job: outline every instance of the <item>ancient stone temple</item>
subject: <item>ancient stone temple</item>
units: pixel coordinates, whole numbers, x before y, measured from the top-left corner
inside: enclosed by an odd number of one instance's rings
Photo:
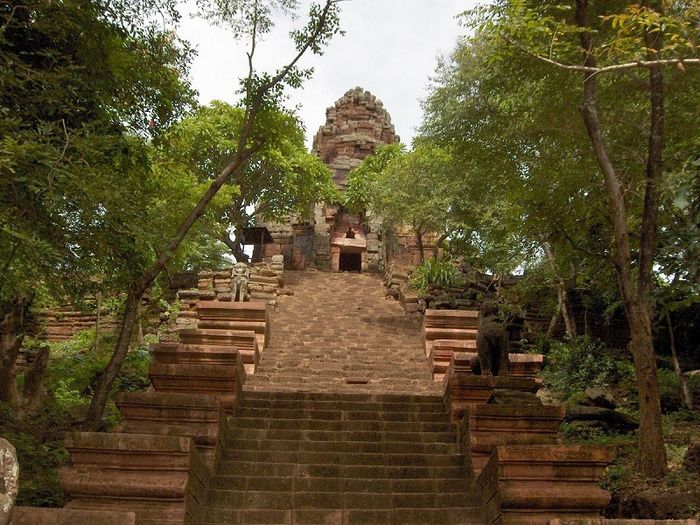
[[[369,213],[351,214],[340,205],[319,203],[315,206],[313,219],[309,222],[298,223],[292,218],[287,224],[265,224],[275,241],[265,247],[265,255],[284,254],[287,269],[302,269],[311,265],[323,270],[340,271],[379,271],[384,267],[387,257],[387,250],[380,222],[375,219]],[[396,134],[389,115],[382,102],[369,92],[358,87],[349,91],[326,110],[326,123],[321,126],[314,139],[313,149],[332,171],[335,184],[342,190],[346,187],[349,173],[379,146],[398,142],[400,138]]]

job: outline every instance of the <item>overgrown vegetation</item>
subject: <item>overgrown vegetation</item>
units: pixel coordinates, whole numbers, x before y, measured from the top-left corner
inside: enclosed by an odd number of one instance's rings
[[[114,342],[114,335],[103,335],[98,349],[94,348],[94,330],[87,330],[66,341],[52,344],[45,382],[47,396],[39,410],[19,420],[10,406],[0,402],[0,435],[15,446],[21,467],[20,490],[17,503],[21,505],[38,506],[63,506],[64,496],[58,480],[58,469],[69,455],[63,446],[64,432],[78,429],[90,401],[96,382],[110,357]],[[149,353],[145,347],[134,347],[127,357],[114,386],[113,392],[144,390],[150,385],[148,374]],[[119,412],[111,402],[101,430],[111,430],[120,423]]]
[[[459,272],[449,259],[443,259],[429,258],[417,266],[411,276],[410,284],[418,293],[425,294],[430,286],[450,287],[456,284]]]

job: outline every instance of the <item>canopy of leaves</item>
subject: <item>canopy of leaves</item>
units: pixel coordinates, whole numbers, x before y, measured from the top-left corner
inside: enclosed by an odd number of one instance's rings
[[[613,298],[617,293],[610,262],[613,232],[606,213],[606,195],[580,114],[582,74],[553,66],[540,57],[578,65],[583,60],[571,2],[501,1],[465,14],[463,20],[475,33],[461,42],[451,57],[440,63],[430,95],[424,103],[425,116],[418,142],[427,141],[449,149],[463,179],[463,203],[472,202],[471,212],[474,219],[464,236],[454,235],[453,249],[469,254],[481,254],[473,261],[485,268],[505,267],[515,255],[519,266],[546,271],[539,245],[548,241],[556,256],[556,274],[574,279],[575,285]],[[659,259],[676,269],[681,280],[689,277],[679,268],[696,268],[684,239],[691,240],[698,230],[688,196],[695,176],[691,162],[697,157],[699,120],[698,69],[666,69],[667,129],[662,204],[660,214],[662,237]],[[630,69],[620,73],[599,74],[598,83],[602,116],[612,159],[622,177],[632,229],[640,225],[643,203],[649,107],[647,71]],[[639,24],[651,27],[663,25],[670,43],[669,58],[687,52],[697,36],[697,3],[673,2],[662,20],[649,20],[650,14],[633,2],[594,2],[598,57],[601,67],[647,57]]]
[[[194,94],[184,76],[192,52],[171,33],[148,21],[148,16],[163,7],[157,2],[142,2],[141,21],[126,20],[113,4],[86,0],[33,0],[20,2],[3,2],[0,6],[0,218],[0,265],[3,275],[0,301],[17,291],[31,292],[44,283],[56,294],[70,293],[80,297],[95,275],[103,275],[116,286],[123,286],[152,256],[155,238],[162,234],[151,229],[155,201],[162,189],[152,177],[147,139],[158,136],[161,129],[176,120],[191,107]]]
[[[236,171],[230,179],[228,200],[212,211],[222,219],[223,225],[239,229],[252,225],[254,217],[267,221],[280,220],[293,213],[308,218],[316,201],[337,199],[330,172],[317,156],[307,152],[304,142],[303,131],[298,121],[292,114],[271,109],[259,112],[251,141],[259,140],[261,146],[242,168]],[[160,169],[172,173],[188,174],[200,181],[208,181],[222,171],[231,161],[237,150],[245,113],[243,109],[216,101],[202,108],[169,130],[161,142],[157,152]]]

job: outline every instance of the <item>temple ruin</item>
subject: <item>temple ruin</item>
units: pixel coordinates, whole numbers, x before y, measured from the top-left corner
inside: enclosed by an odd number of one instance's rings
[[[313,218],[310,222],[297,222],[294,217],[284,224],[263,223],[271,233],[274,242],[265,245],[265,256],[284,255],[286,268],[299,270],[309,267],[333,271],[382,271],[390,259],[400,256],[412,262],[414,250],[412,237],[384,231],[381,222],[369,212],[354,214],[335,203],[317,203],[314,209]],[[390,116],[379,99],[364,89],[357,87],[346,93],[332,106],[326,110],[326,122],[318,131],[314,138],[312,151],[320,157],[333,173],[333,180],[341,192],[347,185],[349,173],[380,146],[399,142]]]

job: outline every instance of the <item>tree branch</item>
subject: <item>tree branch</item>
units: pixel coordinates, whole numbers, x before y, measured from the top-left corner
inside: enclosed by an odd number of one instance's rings
[[[641,68],[652,69],[665,66],[700,66],[700,58],[681,58],[671,59],[641,60],[600,67],[587,65],[573,64],[566,64],[538,54],[531,51],[517,42],[503,34],[499,35],[508,43],[516,47],[527,54],[541,61],[558,68],[570,71],[591,73],[593,75],[610,72],[617,72]]]

